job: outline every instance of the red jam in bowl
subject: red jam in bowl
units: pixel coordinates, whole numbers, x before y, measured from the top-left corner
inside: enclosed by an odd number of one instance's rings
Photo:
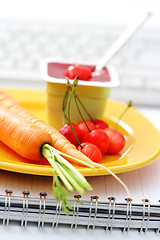
[[[64,79],[66,78],[65,73],[68,67],[75,64],[64,63],[52,62],[51,62],[49,63],[48,64],[48,74],[50,77]],[[106,82],[111,81],[109,73],[107,68],[104,68],[98,72],[95,71],[95,66],[93,65],[83,65],[79,64],[79,66],[83,66],[89,69],[91,73],[92,76],[89,81],[96,82]],[[84,79],[80,79],[78,80],[82,80]]]

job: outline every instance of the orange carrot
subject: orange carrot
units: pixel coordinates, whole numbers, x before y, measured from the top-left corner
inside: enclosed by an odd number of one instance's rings
[[[65,159],[61,156],[64,156],[70,158],[74,155],[74,162],[81,162],[81,164],[89,167],[93,168],[93,162],[89,159],[81,154],[79,160],[77,160],[78,154],[79,153],[74,146],[72,146],[70,142],[55,129],[46,124],[28,112],[11,97],[6,93],[0,90],[0,140],[9,147],[20,155],[28,159],[35,160],[41,160],[44,156],[53,168],[53,192],[57,201],[61,200],[62,208],[68,215],[68,210],[71,206],[68,201],[67,197],[75,188],[79,194],[83,196],[85,189],[92,190],[91,185],[87,181],[84,176]],[[67,147],[70,150],[77,151],[73,154],[71,151],[71,157],[63,153],[58,151],[50,145],[53,145],[66,152]],[[60,180],[63,182],[64,186],[62,186]],[[83,164],[82,163],[81,159],[83,159]]]
[[[28,159],[33,160],[42,160],[41,149],[42,145],[46,143],[52,144],[52,140],[50,135],[45,130],[34,124],[30,122],[30,123],[20,116],[16,115],[15,113],[0,105],[0,140],[9,147],[17,153],[22,156]]]
[[[72,144],[57,130],[46,123],[44,121],[40,120],[32,114],[30,113],[24,108],[13,98],[7,93],[5,91],[1,90],[0,91],[0,105],[8,109],[12,112],[17,116],[20,116],[25,119],[26,122],[31,123],[41,128],[46,131],[51,135],[52,141],[52,146],[63,153],[70,155],[70,156],[83,161],[92,165],[93,165],[93,162],[86,156],[82,153],[76,149],[76,147]],[[68,159],[70,162],[78,164],[72,159]]]

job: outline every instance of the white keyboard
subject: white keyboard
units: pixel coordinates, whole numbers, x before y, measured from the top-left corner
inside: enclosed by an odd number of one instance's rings
[[[97,26],[77,26],[64,24],[27,22],[7,22],[0,20],[0,87],[24,87],[41,88],[45,87],[45,83],[41,78],[39,65],[41,58],[49,57],[63,59],[73,59],[77,62],[82,61],[98,62],[107,50],[118,37],[125,29],[125,27]],[[154,105],[159,107],[160,103],[160,29],[142,29],[140,30],[114,58],[111,63],[115,65],[117,68],[120,80],[120,87],[116,88],[111,91],[111,97],[115,99],[127,102],[130,99],[136,104]]]

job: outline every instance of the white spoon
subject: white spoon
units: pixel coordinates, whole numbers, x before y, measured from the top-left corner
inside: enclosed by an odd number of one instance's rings
[[[126,29],[120,36],[117,40],[109,49],[100,61],[97,63],[95,71],[99,71],[105,67],[108,63],[119,51],[129,40],[137,31],[146,21],[152,14],[153,13],[149,13],[151,12],[147,13],[139,19],[133,24]]]

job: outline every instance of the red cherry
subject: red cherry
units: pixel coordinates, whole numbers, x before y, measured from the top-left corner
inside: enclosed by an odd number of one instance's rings
[[[109,127],[107,123],[105,121],[97,119],[95,119],[94,122],[95,128],[98,129],[105,129]]]
[[[82,141],[87,142],[93,143],[95,145],[101,150],[102,154],[106,153],[108,149],[109,144],[109,140],[108,136],[105,132],[105,131],[101,129],[97,129],[95,130],[94,130],[90,132],[85,136],[82,136]]]
[[[92,76],[91,77],[91,73],[90,71],[87,67],[83,66],[79,66],[71,65],[73,66],[69,66],[65,72],[65,77],[66,75],[69,79],[73,79],[78,75],[80,80],[86,80],[86,81],[90,80]]]
[[[73,145],[78,146],[78,143],[73,133],[69,123],[66,124],[62,127],[59,129],[59,132],[67,138]],[[77,125],[72,123],[72,126],[75,133],[79,141],[81,141],[81,139],[82,135],[80,130]]]
[[[116,154],[120,152],[123,148],[125,144],[125,139],[123,135],[123,134],[116,130],[111,128],[108,128],[104,130],[108,136],[109,138],[109,146],[107,152],[107,153]]]
[[[84,143],[80,144],[82,145],[82,149],[81,146],[80,146],[79,145],[77,149],[84,154],[94,162],[99,163],[102,159],[102,154],[99,148],[95,145],[91,143]]]
[[[88,134],[89,132],[88,128],[87,128],[85,123],[83,122],[85,121],[82,121],[77,124],[77,125],[80,130],[81,130],[82,136],[84,136]],[[86,122],[88,126],[91,131],[95,129],[95,126],[93,122],[88,120],[86,120]]]

